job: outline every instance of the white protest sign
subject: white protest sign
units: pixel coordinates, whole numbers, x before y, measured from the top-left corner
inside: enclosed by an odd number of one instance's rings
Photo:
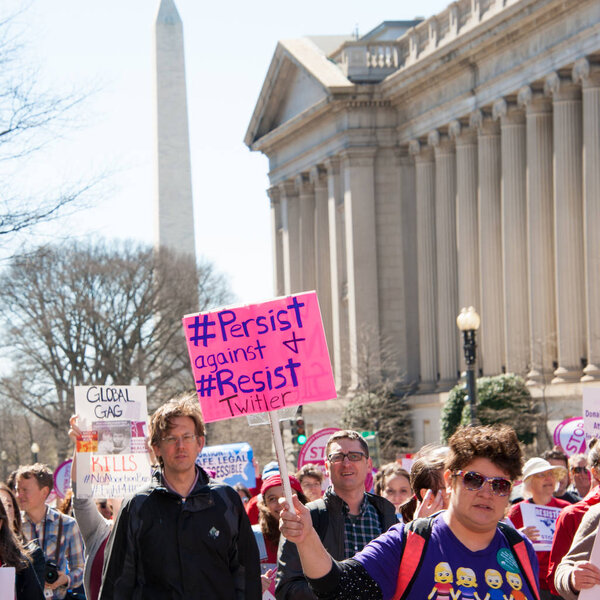
[[[140,487],[149,483],[151,476],[150,461],[145,442],[147,421],[146,390],[144,386],[75,386],[75,410],[79,416],[78,425],[82,432],[82,438],[77,441],[77,497],[88,498],[124,497],[133,493]]]
[[[583,391],[583,419],[586,441],[593,437],[597,437],[600,438],[600,387],[586,387]]]
[[[15,567],[0,567],[0,600],[15,600]]]
[[[600,596],[600,585],[594,585],[593,587],[581,590],[579,594],[578,600],[597,600]],[[600,542],[599,538],[600,532],[598,528],[590,556],[589,561],[596,566],[600,568]]]
[[[211,446],[205,446],[195,462],[210,474],[217,480],[228,484],[232,486],[240,482],[248,488],[254,488],[256,485],[256,479],[254,466],[252,463],[253,453],[252,448],[249,444],[243,443],[226,444]]]
[[[533,543],[535,551],[550,551],[552,546],[552,542],[557,519],[562,509],[562,508],[538,505],[527,502],[521,502],[520,506],[523,519],[523,523],[525,527],[533,526],[537,528],[539,533],[539,541]]]

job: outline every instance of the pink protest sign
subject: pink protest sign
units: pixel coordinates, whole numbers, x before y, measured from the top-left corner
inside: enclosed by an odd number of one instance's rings
[[[58,497],[63,498],[65,497],[67,492],[71,487],[71,475],[72,459],[68,459],[59,465],[54,472],[53,479],[54,477],[54,489],[56,492]]]
[[[316,292],[306,292],[258,304],[227,308],[212,312],[184,316],[183,323],[195,382],[205,421],[209,422],[335,398],[336,392]]]
[[[554,444],[561,447],[567,456],[571,456],[575,454],[585,453],[587,449],[586,442],[586,438],[584,428],[584,421],[583,417],[574,417],[562,421],[554,430]]]

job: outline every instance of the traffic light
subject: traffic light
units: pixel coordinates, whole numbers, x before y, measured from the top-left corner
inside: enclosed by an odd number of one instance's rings
[[[302,414],[302,407],[299,407],[298,412],[295,418],[291,420],[291,425],[292,443],[300,446],[306,443],[307,439],[305,424]]]
[[[301,415],[296,417],[296,433],[297,431],[296,441],[298,445],[302,445],[306,443],[307,439],[304,420]]]

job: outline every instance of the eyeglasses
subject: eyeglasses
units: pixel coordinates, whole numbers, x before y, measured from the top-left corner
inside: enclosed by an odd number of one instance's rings
[[[512,483],[510,480],[500,477],[487,477],[479,473],[472,471],[458,471],[453,475],[462,477],[464,486],[468,491],[476,491],[481,490],[486,482],[490,482],[490,488],[493,494],[499,496],[507,496],[510,492],[512,487]]]
[[[347,453],[339,452],[328,455],[328,461],[331,463],[342,463],[346,457],[351,462],[359,462],[363,457],[366,458],[366,454],[362,452],[358,451],[352,451]]]
[[[588,468],[584,466],[576,466],[578,467],[574,467],[571,469],[573,473],[577,474],[581,474],[588,473]]]
[[[187,433],[182,436],[170,436],[164,437],[161,441],[167,445],[172,446],[176,445],[180,440],[183,444],[188,445],[194,443],[198,436],[190,433]]]

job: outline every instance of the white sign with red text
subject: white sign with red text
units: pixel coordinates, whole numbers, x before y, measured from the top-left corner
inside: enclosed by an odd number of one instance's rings
[[[145,386],[75,386],[75,409],[79,417],[78,425],[82,432],[81,438],[77,440],[76,450],[77,482],[76,495],[80,498],[119,498],[129,495],[150,482],[151,474],[150,460],[146,445],[147,411]]]

